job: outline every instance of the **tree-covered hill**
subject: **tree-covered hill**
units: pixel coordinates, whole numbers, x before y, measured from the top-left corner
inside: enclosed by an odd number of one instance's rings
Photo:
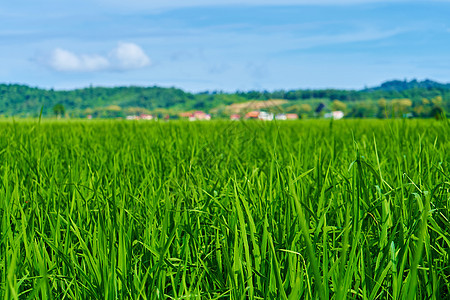
[[[384,83],[377,87],[360,90],[343,90],[331,89],[309,90],[244,91],[238,91],[234,93],[226,93],[218,91],[197,93],[189,93],[177,88],[147,87],[130,86],[126,87],[91,87],[64,91],[50,90],[14,84],[0,84],[0,116],[33,117],[39,116],[41,109],[44,117],[49,117],[58,114],[63,114],[69,117],[85,117],[90,114],[96,117],[121,117],[132,114],[141,114],[146,113],[175,116],[181,112],[197,110],[212,112],[219,116],[225,116],[227,112],[226,107],[232,104],[258,100],[281,99],[286,100],[280,109],[284,111],[306,115],[313,113],[315,107],[321,103],[331,110],[344,110],[347,116],[356,117],[379,117],[388,113],[410,113],[416,116],[423,117],[431,116],[437,111],[450,110],[450,84],[438,83],[430,80],[420,81],[415,80],[409,81],[394,80]]]
[[[399,92],[407,90],[419,89],[417,90],[423,89],[428,90],[432,89],[449,90],[450,88],[450,84],[445,84],[429,80],[418,81],[414,79],[410,81],[405,80],[403,81],[399,80],[395,80],[384,82],[380,86],[372,88],[365,89],[365,91],[379,91],[390,92],[394,91]]]

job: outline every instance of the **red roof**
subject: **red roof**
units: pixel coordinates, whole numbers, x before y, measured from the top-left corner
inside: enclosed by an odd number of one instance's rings
[[[192,113],[188,112],[182,112],[184,113],[179,113],[179,116],[182,117],[191,117],[194,115]]]
[[[250,111],[252,112],[248,112],[245,116],[245,118],[258,118],[260,113],[259,111]]]

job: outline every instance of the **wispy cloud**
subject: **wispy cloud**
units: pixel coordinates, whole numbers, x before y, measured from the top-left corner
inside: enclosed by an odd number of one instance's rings
[[[124,71],[143,68],[151,64],[150,59],[140,46],[133,43],[119,43],[117,47],[111,51],[108,55],[92,54],[77,54],[71,51],[61,48],[54,49],[49,56],[42,60],[47,66],[56,71],[65,72],[85,72],[108,71]]]
[[[338,1],[334,0],[217,0],[213,2],[209,0],[194,0],[190,1],[180,0],[165,1],[161,0],[148,1],[142,0],[130,0],[125,3],[125,2],[117,0],[96,0],[98,1],[107,3],[111,5],[122,6],[129,8],[164,9],[173,9],[185,7],[214,6],[228,6],[232,5],[247,6],[274,6],[288,5],[292,6],[307,5],[313,5],[317,6],[326,5],[338,6],[347,5],[394,2],[407,2],[407,0],[396,0],[392,1],[384,0],[342,0]]]
[[[50,56],[47,61],[49,67],[57,71],[73,71],[84,72],[97,71],[109,68],[110,64],[107,58],[103,57],[99,55],[85,55],[87,54],[78,55],[74,53],[64,49],[60,48],[55,48],[52,52]]]
[[[328,45],[349,43],[358,42],[364,42],[380,40],[392,37],[397,35],[403,33],[410,31],[410,29],[403,29],[399,28],[387,30],[382,30],[371,28],[367,28],[351,32],[332,35],[320,35],[302,38],[297,38],[297,44],[302,48],[309,48]]]
[[[364,84],[394,77],[428,77],[449,82],[448,66],[444,62],[450,61],[449,46],[450,20],[447,15],[450,0],[219,0],[170,0],[131,0],[127,1],[111,0],[76,1],[44,0],[40,1],[18,0],[6,2],[0,10],[0,38],[3,42],[0,46],[0,81],[26,82],[33,85],[60,87],[95,85],[152,84],[168,86],[178,86],[189,90],[222,89],[227,90],[260,88],[265,89],[330,86],[337,87],[360,87]],[[136,44],[126,43],[113,44],[118,41],[131,41]],[[46,68],[37,68],[31,64],[38,64]]]

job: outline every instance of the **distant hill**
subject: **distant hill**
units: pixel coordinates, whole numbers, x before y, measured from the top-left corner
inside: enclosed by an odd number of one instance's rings
[[[240,103],[234,103],[225,107],[224,108],[226,112],[233,113],[235,114],[238,113],[246,112],[250,110],[263,110],[267,109],[271,107],[276,107],[288,103],[288,101],[284,99],[268,99],[270,100],[259,101],[253,100]]]
[[[409,81],[405,80],[403,81],[399,80],[395,80],[387,81],[383,83],[378,87],[368,88],[363,90],[364,92],[377,91],[387,91],[385,92],[396,91],[400,92],[402,91],[414,89],[443,89],[450,90],[450,84],[445,84],[430,80],[426,79],[427,80],[419,81],[415,79]]]
[[[271,110],[276,101],[276,107],[287,112],[301,114],[307,112],[313,113],[316,106],[322,103],[331,109],[338,107],[346,107],[346,115],[357,117],[375,116],[381,114],[377,103],[380,99],[391,101],[401,99],[410,101],[409,111],[414,111],[416,116],[430,116],[432,108],[441,108],[446,111],[450,111],[450,84],[439,83],[431,80],[418,81],[414,80],[409,81],[393,80],[382,83],[380,86],[359,90],[341,90],[337,89],[254,91],[237,91],[233,93],[227,93],[219,91],[209,91],[198,93],[191,93],[175,88],[126,86],[122,87],[92,87],[63,91],[44,89],[15,84],[0,84],[0,117],[38,117],[41,111],[44,117],[52,117],[59,115],[76,118],[83,118],[90,116],[97,118],[123,118],[130,115],[153,114],[160,117],[169,115],[176,117],[182,112],[196,111],[200,110],[211,113],[218,117],[225,117],[229,114],[239,112],[246,109],[258,109]]]

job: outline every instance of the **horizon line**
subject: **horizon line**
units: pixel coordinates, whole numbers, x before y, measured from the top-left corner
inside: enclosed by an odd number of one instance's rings
[[[13,85],[24,86],[35,89],[60,92],[67,92],[92,88],[133,88],[131,87],[140,88],[164,88],[169,89],[171,88],[181,90],[184,92],[193,94],[212,93],[229,94],[255,92],[267,92],[269,93],[279,91],[296,91],[301,90],[305,91],[320,90],[329,90],[352,91],[362,91],[380,87],[385,83],[394,82],[405,82],[409,83],[415,81],[419,83],[430,81],[442,85],[450,84],[450,82],[443,82],[427,78],[421,80],[416,78],[409,79],[405,78],[403,79],[393,79],[385,80],[374,86],[368,86],[366,85],[362,88],[357,89],[355,88],[322,87],[318,88],[303,87],[293,88],[265,89],[258,89],[240,90],[238,89],[231,91],[220,89],[215,89],[209,90],[209,89],[194,91],[180,87],[167,85],[141,85],[137,84],[121,85],[96,85],[92,84],[82,87],[65,88],[45,87],[26,83],[12,82],[0,82],[0,85]]]

